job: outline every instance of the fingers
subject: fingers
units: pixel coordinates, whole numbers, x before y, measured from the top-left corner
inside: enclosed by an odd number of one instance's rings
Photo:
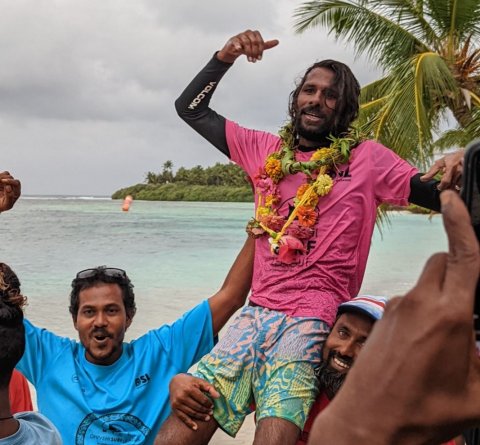
[[[248,30],[231,38],[224,47],[216,56],[221,60],[232,64],[234,60],[241,55],[245,55],[248,61],[254,63],[262,59],[264,51],[272,48],[278,45],[279,41],[275,40],[264,41],[262,36],[259,31]]]
[[[434,178],[437,173],[441,173],[442,176],[438,185],[439,190],[454,189],[458,184],[462,174],[463,166],[464,150],[458,150],[457,152],[449,154],[436,161],[429,170],[428,172],[423,175],[420,179],[425,182]]]
[[[434,178],[434,177],[438,172],[442,170],[443,160],[437,160],[424,175],[423,174],[420,178],[421,181],[426,182]]]
[[[190,390],[189,393],[184,394],[180,396],[175,397],[175,400],[172,401],[172,406],[176,407],[186,405],[192,410],[201,414],[212,414],[213,404],[211,400],[207,397],[199,390]]]
[[[220,393],[214,388],[214,386],[205,381],[201,380],[199,384],[200,390],[204,392],[209,394],[210,396],[214,398],[218,398],[220,397]],[[213,405],[211,401],[206,397],[205,396],[206,402],[204,405],[208,404]]]
[[[210,419],[213,414],[212,410],[206,413],[201,412],[200,410],[205,409],[201,407],[193,408],[191,404],[172,404],[172,409],[176,412],[181,412],[185,414],[193,419],[201,420],[202,421],[206,421],[210,420]]]
[[[180,411],[178,411],[174,410],[174,413],[186,426],[195,431],[198,429],[198,425],[187,415]]]
[[[449,245],[449,250],[447,258],[447,265],[445,279],[443,289],[443,293],[455,299],[456,306],[470,308],[470,316],[474,297],[476,285],[479,277],[480,265],[479,245],[471,224],[470,216],[463,202],[458,195],[451,191],[446,191],[441,194],[442,212],[444,224],[448,239]]]
[[[19,180],[13,178],[9,173],[5,171],[0,173],[0,212],[5,211],[11,209],[21,194],[21,184]]]

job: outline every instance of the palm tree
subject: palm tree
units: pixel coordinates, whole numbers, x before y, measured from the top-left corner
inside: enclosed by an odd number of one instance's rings
[[[384,70],[385,75],[380,79],[362,88],[360,122],[370,130],[373,136],[419,166],[424,167],[436,148],[443,148],[454,145],[462,145],[474,138],[480,137],[480,30],[480,0],[313,0],[301,4],[294,13],[296,31],[301,32],[312,27],[323,26],[337,39],[341,38],[353,42],[357,54],[364,54]],[[441,135],[440,128],[442,123],[450,114],[456,121],[456,128]]]
[[[149,171],[145,174],[145,182],[147,182],[147,184],[156,184],[159,182],[158,179],[158,175],[153,172]]]
[[[173,163],[171,160],[167,160],[163,165],[162,178],[164,183],[168,183],[173,182],[174,178],[172,168],[173,170]]]

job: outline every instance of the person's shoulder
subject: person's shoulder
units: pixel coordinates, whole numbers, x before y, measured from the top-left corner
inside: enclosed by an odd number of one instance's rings
[[[60,342],[65,345],[71,346],[72,349],[74,349],[80,344],[77,340],[67,337],[61,336],[45,328],[40,327],[35,325],[28,319],[24,317],[24,325],[26,332],[27,336],[26,337],[28,341],[29,335],[36,334],[41,338],[45,338],[54,339]]]
[[[14,416],[20,423],[20,427],[19,431],[25,439],[38,440],[42,441],[34,443],[42,443],[42,445],[61,445],[62,441],[58,432],[58,431],[52,422],[45,416],[39,412],[28,411],[15,414]]]
[[[241,125],[234,121],[226,119],[226,127],[227,137],[236,134],[243,134],[245,137],[254,138],[258,140],[267,141],[271,143],[277,143],[280,141],[280,137],[276,134],[263,130],[261,130],[245,127]]]
[[[211,319],[211,312],[208,300],[203,300],[199,304],[188,310],[181,316],[172,322],[163,324],[157,328],[151,330],[131,342],[127,343],[127,348],[137,346],[152,337],[157,337],[170,336],[172,330],[179,326],[189,323],[195,324],[202,319]]]

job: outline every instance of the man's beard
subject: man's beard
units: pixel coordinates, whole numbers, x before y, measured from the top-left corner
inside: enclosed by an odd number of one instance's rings
[[[328,119],[326,115],[322,113],[319,107],[307,107],[296,112],[295,121],[295,129],[298,136],[303,138],[308,141],[317,142],[324,142],[329,135],[332,131],[333,127],[333,115]],[[302,112],[312,112],[316,113],[321,117],[329,120],[324,120],[323,124],[315,128],[305,128],[302,124]]]
[[[333,358],[338,354],[334,351],[330,351],[328,358],[320,363],[315,372],[319,382],[320,390],[324,390],[331,401],[340,389],[343,384],[346,377],[347,373],[343,373],[331,368],[329,364]],[[347,361],[346,358],[343,358],[344,361]]]

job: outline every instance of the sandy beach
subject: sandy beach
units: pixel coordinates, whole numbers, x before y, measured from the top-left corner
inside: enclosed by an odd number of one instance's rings
[[[235,439],[232,438],[222,431],[220,429],[215,435],[209,445],[250,445],[253,441],[255,425],[254,422],[254,416],[250,415],[245,421],[241,429],[237,435]]]

